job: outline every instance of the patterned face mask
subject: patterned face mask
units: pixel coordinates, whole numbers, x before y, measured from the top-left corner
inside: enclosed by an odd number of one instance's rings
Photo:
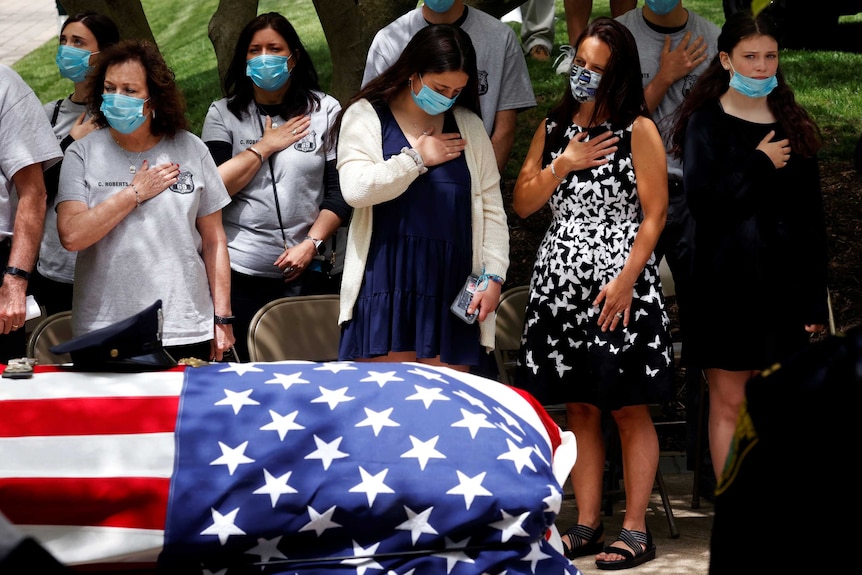
[[[573,96],[578,103],[583,103],[595,100],[598,87],[602,78],[602,75],[578,65],[573,65],[570,80],[570,88]]]

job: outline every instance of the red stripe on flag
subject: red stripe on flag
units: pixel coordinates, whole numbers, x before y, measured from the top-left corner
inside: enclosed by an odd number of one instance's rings
[[[178,396],[162,397],[122,397],[13,400],[0,401],[0,437],[91,435],[131,434],[174,432],[178,406]]]
[[[119,478],[26,478],[0,479],[0,509],[13,524],[28,525],[61,525],[153,529],[164,530],[170,482],[168,478],[123,477]]]

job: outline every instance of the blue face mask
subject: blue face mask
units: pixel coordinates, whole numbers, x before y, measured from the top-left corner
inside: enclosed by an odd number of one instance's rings
[[[247,61],[246,75],[250,77],[254,83],[263,90],[272,91],[280,89],[288,81],[290,74],[288,67],[289,55],[288,57],[276,55],[264,54]]]
[[[774,90],[777,85],[777,79],[775,75],[769,77],[764,79],[758,79],[747,77],[735,71],[731,65],[732,76],[728,85],[741,94],[751,98],[759,98],[767,96]]]
[[[414,93],[411,85],[410,91],[414,101],[423,111],[430,115],[438,115],[447,111],[453,106],[457,98],[457,94],[454,98],[449,98],[435,91],[424,84],[420,74],[419,79],[423,86],[418,94]]]
[[[645,0],[645,3],[648,8],[657,15],[665,15],[671,12],[679,2],[679,0]]]
[[[59,45],[55,60],[60,72],[61,76],[77,83],[84,81],[88,73],[92,67],[89,64],[90,56],[99,52],[93,52],[67,45]]]
[[[143,124],[147,117],[143,112],[143,108],[144,104],[149,98],[145,100],[121,94],[112,93],[102,95],[103,101],[99,109],[105,117],[110,127],[124,134],[129,134],[133,132]]]
[[[428,7],[431,10],[437,13],[443,13],[450,9],[454,5],[454,0],[425,0],[424,5]]]
[[[598,73],[577,65],[573,65],[570,80],[570,87],[573,97],[580,103],[584,103],[595,100],[596,95],[602,76]]]

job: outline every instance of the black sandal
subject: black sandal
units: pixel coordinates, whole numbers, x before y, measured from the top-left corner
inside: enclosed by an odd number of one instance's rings
[[[616,561],[596,560],[596,567],[601,570],[622,570],[637,566],[654,559],[656,555],[656,549],[649,529],[645,532],[623,529],[615,542],[618,541],[639,552],[633,553],[625,548],[610,545],[604,548],[602,552],[623,555],[625,559]]]
[[[587,555],[593,555],[598,553],[602,550],[604,542],[602,541],[604,530],[603,525],[601,522],[595,530],[585,525],[576,524],[564,533],[562,537],[565,557],[569,559],[573,559]]]

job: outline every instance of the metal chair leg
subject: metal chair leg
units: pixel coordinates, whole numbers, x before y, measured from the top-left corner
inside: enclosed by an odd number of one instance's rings
[[[665,482],[660,468],[657,468],[656,477],[656,481],[670,530],[671,538],[675,539],[680,537],[680,533],[676,525]]]

